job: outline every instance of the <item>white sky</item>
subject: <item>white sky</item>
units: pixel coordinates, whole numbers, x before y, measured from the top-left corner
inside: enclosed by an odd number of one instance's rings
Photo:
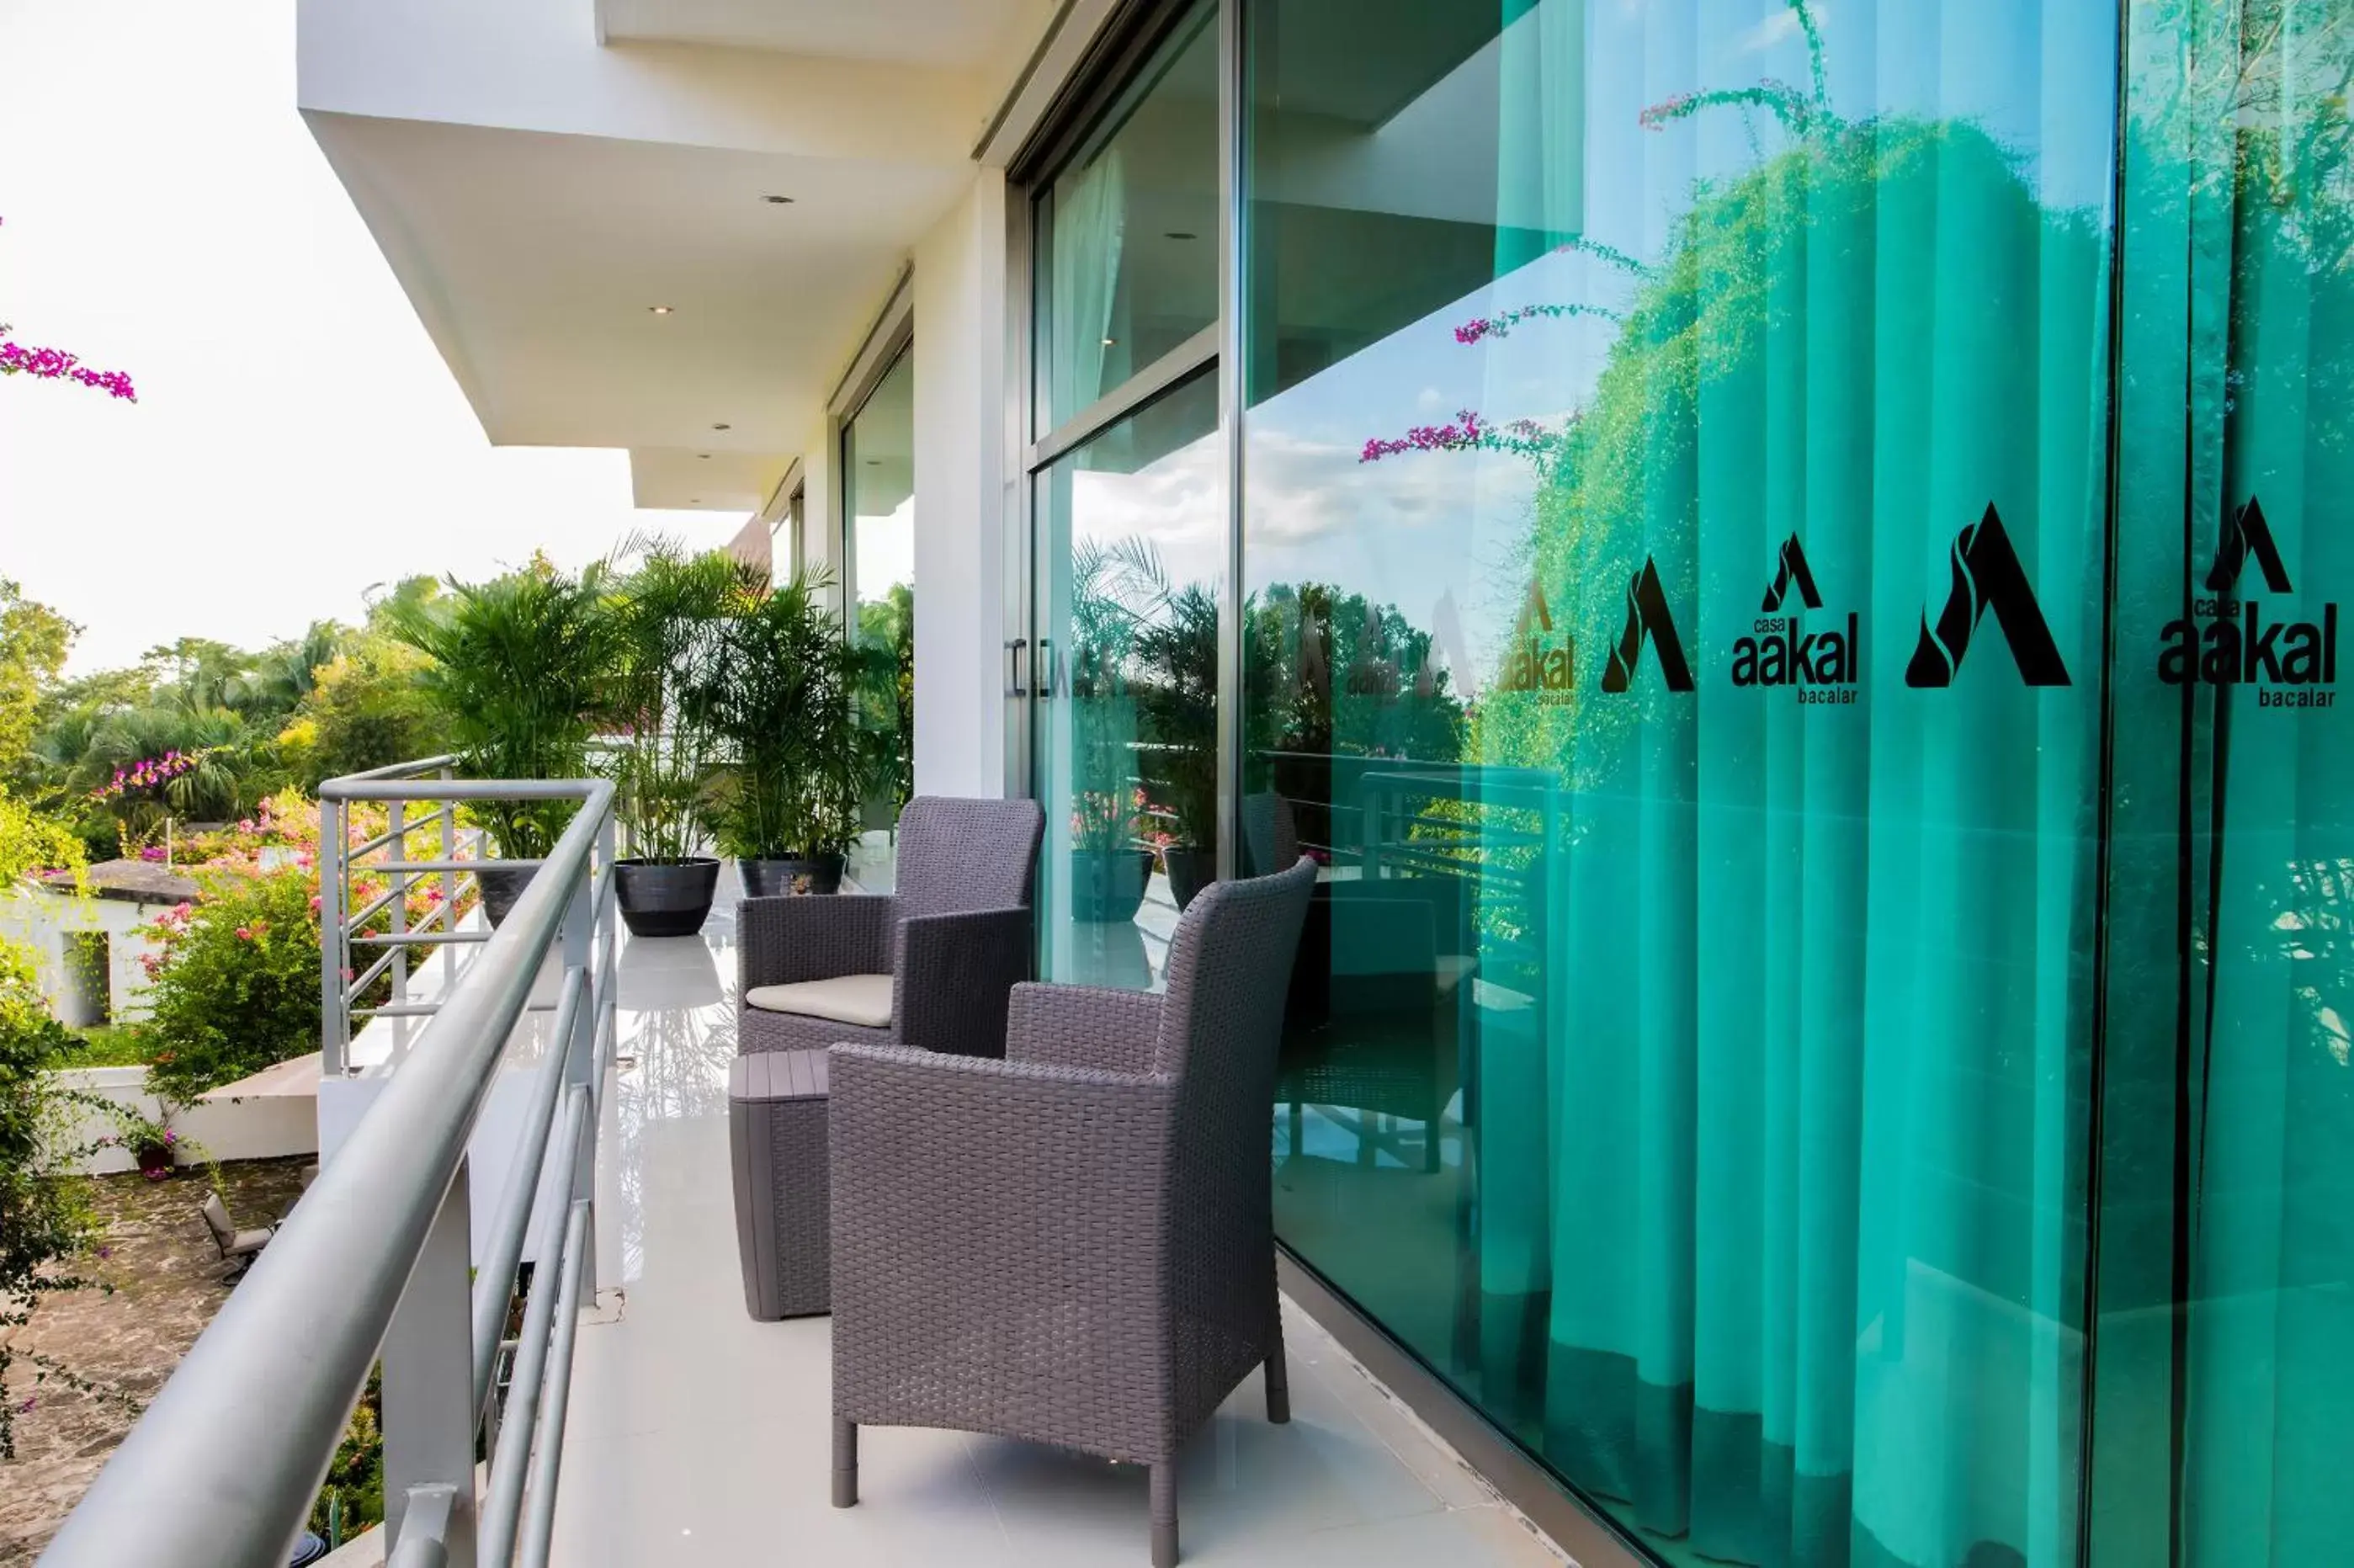
[[[129,662],[149,645],[190,633],[252,646],[298,632],[313,618],[357,619],[367,586],[419,572],[480,577],[541,547],[567,565],[600,556],[633,526],[656,526],[702,546],[725,544],[743,521],[730,513],[633,511],[624,452],[492,448],[295,110],[292,0],[198,5],[181,0],[0,0],[0,317],[18,343],[77,352],[92,367],[130,371],[140,395],[135,406],[77,385],[0,376],[0,573],[83,625],[75,671]]]

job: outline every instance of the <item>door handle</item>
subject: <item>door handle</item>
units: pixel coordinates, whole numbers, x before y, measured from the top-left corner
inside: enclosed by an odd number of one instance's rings
[[[1016,638],[1006,644],[1009,657],[1008,671],[1008,683],[1003,694],[1009,698],[1025,696],[1029,694],[1022,677],[1021,663],[1023,652],[1028,646],[1027,639]]]

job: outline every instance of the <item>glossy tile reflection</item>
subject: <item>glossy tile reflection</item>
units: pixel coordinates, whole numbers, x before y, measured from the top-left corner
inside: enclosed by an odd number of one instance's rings
[[[749,1563],[1090,1565],[1145,1561],[1145,1474],[1066,1453],[952,1433],[894,1429],[873,1432],[862,1448],[865,1501],[839,1512],[828,1506],[829,1338],[826,1319],[758,1324],[746,1316],[737,1272],[728,1176],[725,1082],[734,1046],[732,881],[702,938],[628,943],[621,955],[620,1065],[608,1101],[601,1274],[612,1284],[579,1338],[555,1558],[566,1565],[663,1563],[712,1555]],[[1423,1436],[1331,1340],[1295,1310],[1287,1315],[1296,1419],[1285,1429],[1264,1424],[1257,1379],[1246,1383],[1186,1455],[1181,1486],[1188,1563],[1543,1565],[1562,1561],[1452,1456]]]

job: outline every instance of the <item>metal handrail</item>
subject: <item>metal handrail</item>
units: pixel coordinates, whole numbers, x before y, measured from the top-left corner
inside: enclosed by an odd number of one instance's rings
[[[441,800],[578,798],[583,808],[372,1103],[40,1558],[50,1568],[97,1568],[152,1557],[161,1520],[176,1561],[276,1568],[306,1519],[372,1363],[382,1356],[388,1560],[401,1564],[504,1563],[518,1539],[534,1554],[550,1539],[573,1335],[584,1280],[594,1282],[594,1163],[599,1097],[612,1051],[616,944],[610,935],[613,786],[602,780],[498,782],[433,779],[424,789]],[[493,1445],[492,1512],[477,1513],[474,1450],[489,1413],[476,1342],[482,1295],[506,1301],[531,1202],[504,1204],[477,1285],[469,1233],[468,1143],[546,956],[562,944],[567,1000],[550,1049],[565,1094],[534,1093],[535,1109],[564,1109],[564,1132],[548,1167],[549,1120],[525,1131],[524,1192],[535,1192],[543,1168],[563,1172],[567,1200],[525,1302],[524,1346],[510,1402]],[[395,799],[423,792],[398,769],[323,786],[322,800]],[[502,1554],[479,1556],[478,1539]]]

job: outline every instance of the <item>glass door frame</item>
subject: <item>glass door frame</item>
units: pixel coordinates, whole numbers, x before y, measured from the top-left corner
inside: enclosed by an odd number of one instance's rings
[[[1041,798],[1031,753],[1051,667],[1039,662],[1036,541],[1042,476],[1056,461],[1213,365],[1218,378],[1219,433],[1225,451],[1225,549],[1219,606],[1216,875],[1234,875],[1241,683],[1240,343],[1241,0],[1214,0],[1217,52],[1217,192],[1218,318],[1054,428],[1033,439],[1039,411],[1035,379],[1037,219],[1040,199],[1154,55],[1196,10],[1195,5],[1132,0],[1106,26],[1103,42],[1080,69],[1081,90],[1008,167],[1007,228],[1006,481],[1002,513],[1005,705],[1005,780],[1008,796]]]

